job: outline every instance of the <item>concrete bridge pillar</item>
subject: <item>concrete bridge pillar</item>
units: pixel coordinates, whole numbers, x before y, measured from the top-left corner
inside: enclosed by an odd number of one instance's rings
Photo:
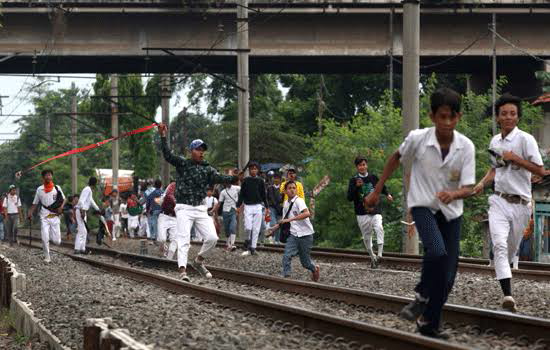
[[[534,135],[538,142],[540,146],[549,157],[550,155],[550,102],[542,104],[544,115],[543,124],[537,131]],[[546,72],[550,72],[550,64],[545,64],[544,69]]]

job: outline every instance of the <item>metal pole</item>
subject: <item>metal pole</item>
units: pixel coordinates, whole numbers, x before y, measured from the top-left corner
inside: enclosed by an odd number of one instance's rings
[[[417,0],[404,0],[403,2],[403,123],[402,127],[403,135],[406,136],[410,131],[419,128],[419,75],[420,33],[420,2]],[[409,228],[405,227],[403,237],[403,249],[405,253],[418,254],[418,236],[416,232],[410,232]],[[410,176],[410,168],[404,170],[403,183],[404,189],[403,194],[404,208],[408,211],[406,203],[407,187],[407,183]],[[405,221],[410,222],[412,219],[408,216]]]
[[[391,10],[389,16],[389,39],[390,43],[389,48],[389,87],[390,99],[393,104],[393,95],[394,85],[393,81],[394,71],[393,61],[394,47],[394,33],[393,28],[394,10],[395,12],[394,7],[391,7]]]
[[[111,123],[112,135],[113,137],[118,136],[119,132],[118,111],[118,74],[111,74],[111,88],[110,92],[111,96],[111,112],[112,116]],[[112,143],[112,189],[118,189],[118,182],[119,160],[119,141],[115,139]]]
[[[324,111],[323,89],[324,87],[324,75],[321,74],[319,87],[318,98],[318,128],[319,136],[322,136],[322,122]]]
[[[497,134],[496,112],[495,110],[497,83],[497,76],[496,78],[497,73],[496,50],[496,13],[492,13],[492,22],[491,26],[492,30],[492,46],[493,50],[492,57],[492,127],[493,135]]]
[[[237,35],[238,49],[246,49],[238,51],[238,83],[245,91],[238,90],[238,133],[239,143],[238,152],[239,150],[238,160],[239,168],[243,169],[249,160],[249,55],[247,50],[249,45],[248,26],[248,0],[240,0],[237,9]]]
[[[161,78],[161,95],[162,117],[162,123],[167,125],[167,133],[166,135],[167,141],[170,145],[170,130],[169,126],[170,122],[170,100],[171,96],[170,81],[170,75],[164,73]],[[163,160],[161,164],[161,179],[164,186],[168,186],[170,179],[170,168],[169,163]]]
[[[77,98],[76,94],[72,97],[71,110],[72,115],[71,124],[71,144],[73,149],[77,148]],[[78,189],[77,170],[77,154],[72,154],[71,157],[71,191],[72,195],[76,194]],[[76,89],[75,84],[76,83],[72,83],[71,87],[73,91]]]

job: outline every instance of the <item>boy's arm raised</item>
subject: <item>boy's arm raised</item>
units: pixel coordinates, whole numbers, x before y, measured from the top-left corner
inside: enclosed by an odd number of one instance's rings
[[[399,151],[395,151],[392,155],[387,161],[382,174],[373,192],[372,192],[366,197],[364,201],[366,206],[374,206],[378,203],[380,194],[384,187],[384,185],[387,180],[400,165],[400,160],[401,156]]]

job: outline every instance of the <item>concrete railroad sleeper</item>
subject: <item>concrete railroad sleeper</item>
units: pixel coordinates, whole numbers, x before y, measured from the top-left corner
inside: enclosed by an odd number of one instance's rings
[[[214,277],[231,281],[259,286],[270,289],[339,301],[355,305],[375,308],[383,311],[399,312],[403,306],[409,303],[413,299],[378,293],[368,292],[357,289],[338,287],[317,283],[282,278],[253,272],[249,272],[212,266],[208,266]],[[550,320],[535,317],[458,305],[448,304],[443,307],[443,317],[449,322],[456,325],[463,324],[475,325],[483,331],[493,331],[500,334],[509,333],[527,337],[532,342],[550,342]],[[124,252],[111,249],[88,247],[93,252],[114,257],[129,262],[142,261],[156,267],[165,267],[171,269],[177,268],[177,263],[172,260]],[[71,248],[72,244],[68,242],[62,242],[63,246]]]
[[[365,263],[371,260],[366,252],[354,251],[351,254],[349,250],[328,251],[323,248],[314,248],[311,252],[311,256],[326,260],[330,260],[340,262],[348,262]],[[530,280],[550,282],[550,264],[535,263],[525,264],[520,263],[521,269],[514,270],[514,277]],[[390,256],[387,252],[381,259],[381,266],[392,267],[409,270],[412,269],[420,269],[422,264],[421,256],[412,255],[413,257]],[[480,265],[479,261],[485,261],[482,259],[471,259],[475,261],[470,261],[463,258],[459,263],[458,272],[477,273],[485,275],[494,275],[494,267]],[[284,247],[276,245],[267,245],[255,248],[258,251],[280,253],[284,253]],[[219,243],[221,247],[224,243]]]
[[[95,267],[136,280],[156,285],[173,292],[190,295],[219,304],[239,308],[248,312],[260,314],[312,330],[330,334],[363,344],[368,344],[377,348],[422,349],[471,349],[467,347],[388,328],[366,324],[362,322],[346,319],[304,309],[262,300],[258,298],[245,296],[216,289],[201,286],[142,270],[103,262],[72,254],[65,254],[75,260],[83,262]]]

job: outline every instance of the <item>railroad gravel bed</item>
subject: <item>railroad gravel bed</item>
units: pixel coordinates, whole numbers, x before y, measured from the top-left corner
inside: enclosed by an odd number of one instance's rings
[[[82,349],[82,330],[86,318],[112,317],[115,327],[127,328],[137,340],[147,344],[154,344],[156,349],[289,349],[293,348],[308,349],[342,349],[355,348],[342,339],[334,339],[320,334],[312,335],[310,331],[290,326],[282,327],[281,323],[204,301],[198,298],[171,293],[159,288],[106,273],[56,253],[52,253],[52,264],[44,264],[41,250],[18,247],[1,246],[0,251],[14,262],[19,270],[27,275],[27,291],[21,295],[21,299],[31,303],[36,316],[42,319],[46,326],[68,346],[74,349]]]
[[[339,286],[408,297],[414,297],[414,288],[419,280],[419,272],[386,269],[383,264],[377,269],[371,269],[368,264],[331,262],[321,259],[315,260],[321,267],[321,283]],[[453,290],[449,298],[449,303],[479,307],[500,311],[500,304],[502,296],[499,284],[493,277],[480,274],[458,272]],[[209,265],[280,276],[282,254],[261,251],[256,256],[240,257],[240,250],[229,254],[220,248],[216,248],[213,253],[206,261]],[[550,281],[543,282],[520,279],[512,279],[512,291],[518,305],[519,313],[526,315],[550,319]],[[125,240],[118,240],[113,248],[140,254],[140,242],[136,240]],[[310,273],[302,268],[297,257],[292,262],[292,278],[303,280],[310,280]],[[158,257],[158,249],[152,245],[147,245],[149,253]],[[197,254],[200,247],[192,244],[189,256],[193,257]]]
[[[415,324],[401,319],[394,313],[363,306],[350,305],[344,302],[334,301],[292,293],[274,290],[258,286],[229,281],[216,278],[210,279],[203,278],[192,270],[189,271],[193,283],[204,286],[254,297],[274,302],[303,308],[336,316],[360,321],[409,332],[415,332]],[[451,336],[450,341],[473,347],[477,349],[536,349],[538,346],[518,337],[503,336],[492,333],[483,333],[475,327],[464,325],[455,325],[445,324],[445,329]],[[137,262],[130,263],[116,258],[93,254],[88,257],[102,261],[135,268],[150,270],[163,275],[178,278],[177,270],[153,267]]]

